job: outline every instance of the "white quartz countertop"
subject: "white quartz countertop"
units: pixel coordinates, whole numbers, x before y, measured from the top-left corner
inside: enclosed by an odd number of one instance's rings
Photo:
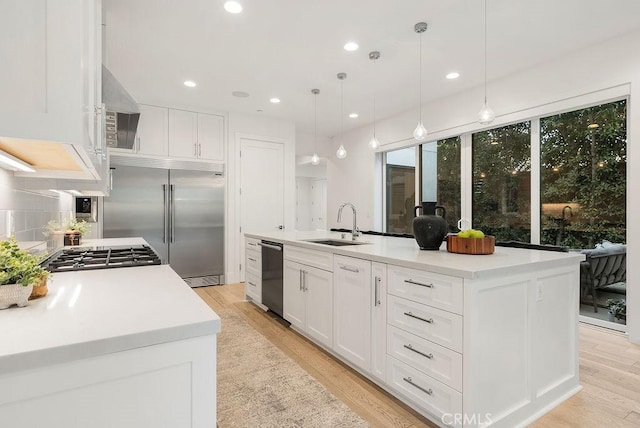
[[[557,267],[577,264],[586,258],[582,254],[500,247],[496,246],[493,255],[473,255],[457,254],[446,252],[446,242],[436,251],[420,250],[415,240],[411,238],[388,237],[372,235],[362,235],[356,240],[367,244],[337,247],[304,241],[308,239],[321,239],[325,238],[340,239],[342,233],[323,231],[275,231],[262,233],[244,233],[248,237],[262,239],[348,256],[365,259],[438,273],[470,279],[484,279],[512,273],[523,273],[541,268]],[[351,234],[347,233],[346,240],[351,240]]]
[[[220,329],[220,319],[168,265],[146,266],[57,273],[52,274],[48,285],[49,291],[46,297],[31,301],[25,308],[13,307],[0,311],[0,325],[2,329],[0,349],[0,375],[7,373],[97,356],[157,344],[217,333]],[[81,246],[110,246],[147,244],[142,238],[123,239],[85,240]]]

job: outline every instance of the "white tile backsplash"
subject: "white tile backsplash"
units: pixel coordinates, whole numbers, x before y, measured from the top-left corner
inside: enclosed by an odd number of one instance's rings
[[[45,225],[51,220],[61,221],[69,218],[73,215],[71,211],[71,197],[61,198],[57,195],[47,195],[15,188],[12,173],[0,168],[0,239],[5,239],[14,235],[19,242],[33,246],[41,245],[48,240],[43,233]],[[56,249],[51,245],[46,245],[50,249]]]

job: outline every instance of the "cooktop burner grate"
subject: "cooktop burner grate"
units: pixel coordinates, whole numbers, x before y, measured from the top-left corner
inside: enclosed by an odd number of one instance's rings
[[[93,249],[87,248],[65,249],[57,253],[43,264],[43,267],[50,272],[57,272],[114,268],[153,265],[161,264],[161,260],[153,250],[149,246],[143,245],[137,246],[117,247]]]

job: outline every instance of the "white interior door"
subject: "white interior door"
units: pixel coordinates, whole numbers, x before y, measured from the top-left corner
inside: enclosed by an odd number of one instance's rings
[[[240,169],[241,236],[240,255],[239,260],[244,261],[244,232],[266,232],[279,230],[284,227],[284,144],[243,138],[241,142]],[[241,267],[241,280],[244,280],[244,267]]]
[[[316,179],[311,181],[311,230],[326,230],[327,226],[327,216],[326,209],[327,211],[326,188],[326,179]]]

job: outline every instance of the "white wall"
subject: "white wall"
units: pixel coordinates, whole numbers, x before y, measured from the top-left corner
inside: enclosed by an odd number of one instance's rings
[[[227,179],[225,247],[226,283],[233,283],[239,280],[240,251],[242,242],[239,230],[240,226],[240,202],[238,186],[240,179],[239,163],[240,138],[249,136],[266,141],[272,140],[284,143],[284,216],[284,223],[285,229],[295,229],[295,127],[293,122],[270,118],[259,114],[253,115],[230,112],[228,118],[228,142],[226,175]]]
[[[610,40],[489,84],[488,101],[498,116],[491,127],[533,117],[577,108],[584,104],[605,101],[608,93],[625,93],[630,96],[628,115],[628,168],[627,207],[628,277],[631,285],[640,275],[640,230],[635,219],[640,218],[640,200],[630,197],[640,191],[640,168],[632,169],[629,165],[640,165],[640,148],[633,142],[640,142],[640,116],[634,103],[640,101],[640,56],[636,53],[640,42],[640,31]],[[340,137],[348,152],[347,160],[338,160],[332,152],[328,162],[328,197],[329,227],[337,227],[331,213],[336,212],[340,202],[351,201],[358,207],[359,225],[363,231],[374,226],[374,213],[381,210],[379,196],[374,189],[381,184],[375,174],[376,155],[366,146],[370,136],[370,128],[360,128]],[[429,133],[429,141],[487,128],[476,123],[477,115],[482,103],[482,87],[423,105],[423,118]],[[376,128],[383,150],[417,144],[411,137],[418,115],[417,110],[379,121]],[[629,309],[628,324],[631,341],[640,342],[640,288],[628,287],[627,296]]]

